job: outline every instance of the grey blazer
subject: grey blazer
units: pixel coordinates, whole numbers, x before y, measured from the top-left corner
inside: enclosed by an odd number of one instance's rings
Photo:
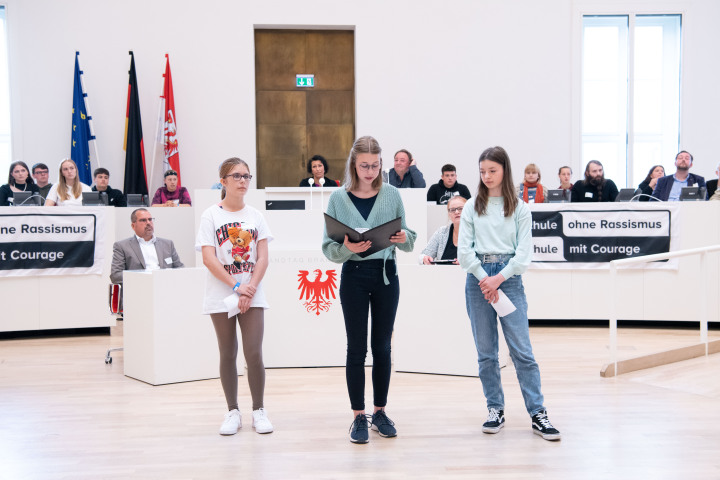
[[[123,270],[145,270],[145,261],[137,239],[134,234],[132,237],[115,242],[113,246],[113,255],[110,278],[112,283],[123,283]],[[171,240],[156,237],[156,241],[155,246],[159,263],[161,269],[168,268],[179,268],[184,267],[177,254],[174,244]],[[171,259],[171,263],[167,263],[166,259]]]

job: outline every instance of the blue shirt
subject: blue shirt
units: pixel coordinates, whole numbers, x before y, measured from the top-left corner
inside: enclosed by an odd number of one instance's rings
[[[688,177],[683,181],[679,181],[673,173],[673,184],[667,201],[678,201],[681,193],[682,188],[688,186]]]

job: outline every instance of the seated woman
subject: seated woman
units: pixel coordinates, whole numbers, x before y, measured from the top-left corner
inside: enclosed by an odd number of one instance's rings
[[[526,203],[547,203],[547,188],[540,183],[541,175],[539,168],[534,164],[532,163],[527,165],[525,169],[524,180],[517,188],[517,194],[519,199]]]
[[[457,257],[457,249],[460,219],[463,208],[467,200],[463,196],[455,195],[448,201],[447,206],[450,223],[441,227],[433,234],[426,247],[422,252],[421,257],[422,264],[430,265],[433,261],[444,260],[451,260],[453,264],[458,264]]]
[[[329,169],[326,159],[320,155],[315,155],[308,161],[307,168],[307,172],[312,175],[312,176],[302,180],[299,185],[301,187],[318,187],[323,186],[336,187],[340,185],[340,181],[333,180],[325,177]],[[324,183],[319,182],[322,178]]]
[[[14,192],[23,192],[27,191],[39,194],[39,190],[29,173],[29,169],[25,163],[21,161],[16,161],[10,165],[8,179],[8,183],[0,187],[0,206],[9,206],[13,204]]]
[[[664,166],[660,165],[654,165],[649,171],[647,176],[644,181],[639,184],[638,189],[642,191],[640,192],[648,196],[641,196],[638,201],[648,201],[650,200],[649,196],[651,196],[659,178],[665,176]]]
[[[165,186],[161,187],[156,191],[151,204],[154,207],[174,207],[179,206],[186,207],[191,206],[191,199],[188,190],[184,187],[178,188],[178,173],[171,169],[164,172],[164,180]]]
[[[82,206],[82,192],[91,192],[91,187],[79,181],[77,167],[74,161],[70,159],[64,159],[61,163],[59,169],[59,181],[51,187],[46,199],[45,206]]]

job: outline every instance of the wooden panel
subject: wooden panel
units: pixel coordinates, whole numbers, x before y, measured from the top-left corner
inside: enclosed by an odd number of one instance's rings
[[[317,154],[323,155],[327,159],[346,159],[354,141],[352,125],[307,125],[308,153],[312,152],[310,156]]]
[[[256,91],[267,90],[295,90],[295,75],[299,73],[305,73],[305,31],[255,30],[255,67]]]
[[[306,93],[299,91],[258,91],[256,97],[256,116],[258,125],[279,124],[287,124],[304,125],[306,121]]]
[[[307,44],[306,73],[315,75],[316,85],[315,89],[330,90],[354,90],[354,31],[314,31],[307,33]]]
[[[306,134],[304,125],[258,125],[257,129],[258,143],[258,188],[263,188],[267,186],[297,186],[300,180],[304,178],[307,158],[306,150]]]
[[[307,124],[354,124],[354,96],[352,91],[307,91]]]

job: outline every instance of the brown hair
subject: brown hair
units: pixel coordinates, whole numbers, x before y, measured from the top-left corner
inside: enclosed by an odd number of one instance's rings
[[[219,175],[220,179],[224,178],[238,165],[244,165],[250,172],[249,165],[245,161],[237,157],[231,157],[222,162],[219,168]],[[221,200],[225,198],[226,194],[226,190],[224,185],[221,190]]]
[[[26,171],[28,175],[26,180],[26,184],[33,184],[35,183],[31,176],[30,171],[27,165],[22,161],[14,161],[10,166],[8,180],[8,184],[12,186],[16,184],[14,177],[12,174],[13,170],[18,166],[23,167]]]
[[[510,159],[506,151],[500,146],[487,148],[480,156],[479,163],[488,160],[492,161],[500,165],[503,170],[503,178],[501,186],[501,190],[504,201],[504,216],[508,217],[512,216],[518,204],[518,199],[515,188],[513,184]],[[474,207],[477,214],[482,215],[486,213],[489,196],[489,190],[484,184],[481,177],[479,183]]]
[[[72,186],[72,193],[75,199],[81,196],[82,190],[81,183],[79,177],[79,173],[77,166],[73,160],[66,158],[60,163],[59,170],[59,178],[57,192],[58,196],[60,200],[65,201],[69,199],[69,196],[67,192],[67,183],[65,178],[62,173],[62,168],[64,163],[70,162],[75,167],[76,171],[76,176],[74,182]]]
[[[377,140],[370,136],[364,136],[357,139],[354,143],[352,147],[346,163],[345,174],[345,181],[344,183],[346,191],[352,191],[359,187],[359,178],[357,174],[356,166],[357,156],[364,153],[377,154],[380,162],[380,170],[382,169],[382,158],[381,156],[382,150]],[[379,173],[372,183],[371,187],[375,190],[379,190],[383,184],[382,175],[382,171],[377,171]]]

